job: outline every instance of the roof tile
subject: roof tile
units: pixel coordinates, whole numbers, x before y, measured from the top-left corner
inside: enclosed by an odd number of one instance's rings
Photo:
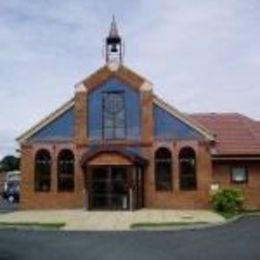
[[[192,114],[190,116],[209,129],[215,134],[216,138],[216,147],[219,154],[224,155],[232,154],[241,155],[253,155],[260,154],[260,122],[249,118],[241,114],[237,113],[199,113],[197,114]]]

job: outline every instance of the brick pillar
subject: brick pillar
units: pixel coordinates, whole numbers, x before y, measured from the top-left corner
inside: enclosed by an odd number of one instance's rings
[[[149,163],[145,169],[143,175],[144,173],[144,207],[151,207],[151,205],[152,205],[155,192],[154,172],[154,159],[153,150],[152,146],[150,147],[143,147],[142,150],[142,156],[147,159],[148,159]]]
[[[20,207],[23,208],[27,208],[30,203],[31,197],[31,195],[34,191],[34,160],[33,156],[32,147],[29,145],[22,145],[21,148],[21,168],[20,166],[21,172],[21,183],[20,192],[21,190],[20,198],[21,196],[20,203]]]
[[[52,161],[50,162],[52,163],[51,166],[51,187],[50,191],[56,193],[58,190],[58,167],[57,162],[58,164],[58,155],[55,150],[55,148],[53,148],[51,154]]]
[[[179,169],[179,161],[177,148],[176,150],[175,148],[172,154],[173,162],[173,189],[174,191],[178,191],[180,190],[180,186]]]
[[[212,171],[213,173],[212,166],[212,161],[209,149],[206,143],[207,142],[201,142],[199,145],[199,150],[197,156],[197,173],[198,189],[206,191],[210,191],[210,187],[213,181],[213,176]]]
[[[152,143],[154,138],[153,133],[153,107],[153,96],[152,85],[147,82],[145,82],[141,87],[141,98],[142,118],[142,141],[146,143]]]
[[[80,147],[76,147],[75,158],[75,178],[74,176],[75,183],[75,192],[78,199],[79,207],[86,207],[87,197],[86,199],[87,193],[87,192],[85,188],[85,174],[83,169],[81,165],[80,164],[80,160],[82,157],[82,155],[86,150],[85,146],[78,146]]]
[[[146,167],[144,175],[144,206],[149,208],[152,204],[154,189],[154,169],[153,152],[153,148],[152,148],[154,136],[153,135],[153,95],[152,86],[149,82],[144,82],[141,86],[140,90],[141,92],[141,117],[142,137],[142,141],[149,146],[142,147],[142,155],[149,160],[150,164]]]
[[[86,86],[82,83],[76,86],[75,97],[75,142],[80,145],[87,144],[87,90]]]

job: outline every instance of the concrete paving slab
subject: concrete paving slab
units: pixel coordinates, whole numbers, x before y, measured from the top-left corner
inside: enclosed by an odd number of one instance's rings
[[[69,210],[63,209],[65,210],[23,210],[2,214],[0,214],[0,222],[36,222],[47,223],[64,222],[66,223],[65,230],[111,230],[129,230],[131,225],[130,224],[143,222],[147,223],[178,222],[206,222],[214,224],[221,223],[225,221],[223,217],[211,211],[205,210],[175,210],[143,209],[131,212],[132,211],[87,211],[84,209]]]

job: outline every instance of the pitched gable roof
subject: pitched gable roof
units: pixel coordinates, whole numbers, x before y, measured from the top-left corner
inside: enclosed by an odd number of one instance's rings
[[[216,145],[217,153],[221,155],[260,155],[260,123],[238,113],[199,113],[197,114],[191,114],[190,116],[197,121],[203,125],[208,128],[215,134],[216,140]]]
[[[119,78],[121,80],[136,89],[140,89],[148,83],[151,85],[148,80],[147,80],[125,66],[121,65],[118,67],[113,67],[113,63],[109,65],[105,65],[96,71],[86,78],[79,82],[76,86],[86,87],[87,91],[92,91],[96,87],[103,83],[110,78],[115,77]],[[52,122],[69,109],[74,105],[74,98],[72,98],[52,113],[44,118],[38,123],[22,134],[16,139],[19,143],[23,143],[47,125]]]
[[[39,131],[52,122],[67,111],[74,106],[74,98],[72,98],[57,109],[55,111],[44,118],[35,125],[26,131],[16,139],[19,143],[22,143],[27,140]]]
[[[113,67],[113,64],[105,65],[85,79],[76,85],[80,87],[80,88],[85,87],[88,92],[92,91],[92,90],[100,85],[112,77],[116,77],[135,89],[140,91],[150,89],[152,85],[150,82],[132,70],[122,65],[118,67]],[[157,96],[154,96],[154,103],[161,107],[198,132],[210,140],[214,140],[214,137],[208,129],[194,120],[186,114],[182,113],[172,106],[171,106]],[[74,105],[74,97],[55,111],[17,138],[18,142],[22,143],[27,140],[44,127],[53,121],[69,109]]]
[[[116,77],[127,84],[136,89],[140,89],[144,83],[149,82],[149,81],[138,74],[134,71],[130,69],[123,65],[113,67],[113,64],[109,65],[105,65],[89,76],[81,81],[86,87],[88,91],[91,91],[107,80],[112,77]]]
[[[158,96],[154,95],[154,103],[164,109],[169,113],[180,120],[184,123],[192,128],[205,137],[209,140],[214,140],[214,136],[212,132],[205,126],[202,124],[201,124],[188,115],[184,113],[181,112],[171,105],[170,105],[160,98]]]

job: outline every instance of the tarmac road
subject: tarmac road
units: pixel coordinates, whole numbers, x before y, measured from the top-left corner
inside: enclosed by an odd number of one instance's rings
[[[140,231],[118,232],[96,232],[40,231],[30,231],[0,230],[0,260],[15,260],[19,259],[34,260],[70,259],[74,260],[78,259],[97,260],[153,260],[157,259],[164,260],[169,260],[178,259],[182,260],[189,259],[221,260],[230,259],[242,260],[260,259],[260,216],[247,216],[235,222],[216,227],[197,230],[169,231]]]

